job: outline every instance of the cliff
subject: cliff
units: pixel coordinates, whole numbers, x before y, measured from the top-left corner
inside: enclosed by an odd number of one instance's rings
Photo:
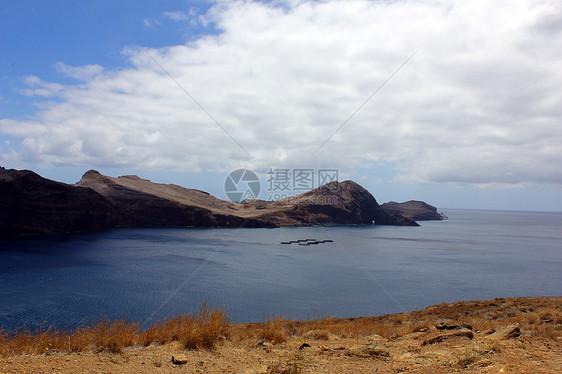
[[[119,223],[120,227],[143,226],[203,226],[256,227],[305,226],[343,224],[368,224],[401,225],[417,225],[413,220],[385,212],[370,193],[355,182],[349,181],[330,183],[305,193],[274,202],[268,202],[261,200],[246,200],[240,203],[228,202],[217,198],[205,192],[169,184],[159,184],[134,176],[124,176],[116,178],[104,176],[96,171],[91,170],[84,175],[78,185],[92,188],[116,205],[121,214]]]
[[[31,171],[25,170],[19,171],[0,168],[0,236],[9,236],[105,230],[114,227],[116,215],[116,211],[114,205],[92,189],[73,186],[43,178]]]
[[[384,211],[369,192],[353,181],[333,182],[300,195],[274,202],[251,200],[235,203],[221,200],[205,192],[169,184],[159,184],[135,176],[107,177],[94,170],[89,170],[75,186],[46,179],[30,171],[7,170],[0,167],[0,236],[11,236],[105,230],[113,228],[136,227],[266,227],[350,224],[418,225],[413,220]]]
[[[442,220],[446,218],[443,214],[438,213],[436,207],[430,205],[422,201],[411,200],[403,203],[399,203],[393,201],[381,204],[381,208],[385,211],[392,214],[397,214],[411,219],[416,221],[433,220]]]
[[[249,215],[244,216],[233,214],[236,204],[218,199],[208,193],[171,184],[159,184],[134,176],[123,176],[116,178],[105,176],[94,170],[89,170],[77,184],[77,186],[88,187],[102,195],[116,207],[117,213],[116,227],[172,227],[176,226],[211,227],[275,227],[276,225]]]

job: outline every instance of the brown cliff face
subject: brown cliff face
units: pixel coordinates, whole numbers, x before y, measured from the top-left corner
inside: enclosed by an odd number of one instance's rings
[[[338,182],[334,181],[303,194],[287,198],[278,202],[270,203],[274,206],[286,206],[285,214],[291,219],[297,221],[289,225],[303,225],[360,224],[401,225],[418,226],[414,221],[406,218],[383,211],[373,196],[365,189],[353,181]],[[275,221],[277,217],[269,217]],[[281,215],[277,214],[279,220]]]
[[[398,214],[403,216],[417,221],[430,220],[443,220],[445,217],[437,212],[437,208],[422,201],[411,200],[403,203],[400,203],[392,201],[381,205],[382,209],[390,213],[394,214]]]
[[[368,191],[352,181],[333,182],[303,194],[274,202],[251,200],[236,203],[220,200],[205,192],[169,184],[159,184],[135,176],[109,177],[92,170],[88,171],[76,185],[69,185],[45,179],[32,172],[0,169],[0,236],[6,236],[103,230],[124,227],[265,227],[352,224],[418,225],[412,220],[385,212]]]
[[[114,206],[102,196],[89,188],[78,187],[57,182],[43,178],[33,172],[25,170],[21,171],[0,168],[0,236],[16,236],[34,234],[45,234],[105,230],[110,229],[114,226],[115,214]]]

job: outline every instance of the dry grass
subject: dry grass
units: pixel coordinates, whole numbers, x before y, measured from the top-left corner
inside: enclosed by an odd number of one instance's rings
[[[263,339],[274,344],[282,344],[291,336],[305,336],[304,339],[327,340],[334,338],[361,338],[376,334],[392,340],[416,331],[426,331],[442,321],[470,324],[475,331],[486,331],[517,322],[524,334],[550,339],[562,336],[562,298],[552,298],[516,299],[499,299],[441,304],[418,311],[377,317],[338,319],[331,317],[319,320],[301,321],[289,320],[280,316],[268,318],[265,323],[229,324],[223,310],[217,309],[211,310],[205,303],[198,313],[171,318],[155,324],[145,330],[136,323],[120,320],[111,322],[105,319],[93,326],[84,325],[72,331],[62,331],[51,329],[24,330],[7,333],[0,330],[0,356],[11,356],[27,354],[49,354],[53,352],[74,352],[86,350],[120,352],[123,347],[139,345],[162,344],[177,341],[187,349],[210,349],[224,334],[231,342],[255,345],[257,339]],[[460,357],[468,363],[473,357]],[[495,347],[484,350],[497,352]],[[288,369],[284,364],[283,370]]]
[[[288,321],[281,316],[275,317],[268,317],[266,322],[263,325],[260,335],[261,338],[269,342],[276,344],[284,343],[290,335],[291,325],[290,327],[292,321]]]
[[[482,359],[482,357],[479,352],[478,352],[471,350],[465,350],[457,362],[457,365],[461,367],[467,367],[477,362]]]
[[[174,341],[179,341],[186,349],[193,349],[212,348],[225,331],[228,324],[228,320],[223,310],[219,309],[212,310],[204,303],[199,312],[193,315],[183,315],[172,318],[153,325],[147,329],[141,328],[138,324],[123,320],[110,321],[106,318],[93,326],[83,325],[71,331],[67,330],[45,329],[41,327],[35,330],[24,330],[7,333],[0,330],[0,355],[5,357],[29,354],[50,354],[56,352],[77,352],[89,350],[100,351],[109,351],[115,353],[120,353],[124,347],[140,345],[163,344]]]

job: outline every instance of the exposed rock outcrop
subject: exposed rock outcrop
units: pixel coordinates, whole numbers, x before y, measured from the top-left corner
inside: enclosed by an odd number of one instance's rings
[[[518,323],[514,323],[507,326],[505,326],[497,330],[493,333],[489,335],[489,338],[499,340],[520,337],[521,333],[520,327]]]
[[[443,214],[437,212],[437,208],[422,201],[411,200],[406,202],[400,203],[393,201],[381,204],[381,208],[386,212],[403,216],[416,221],[433,220],[442,220],[447,218]]]
[[[472,331],[468,329],[461,329],[459,330],[451,333],[441,334],[424,341],[422,345],[425,345],[439,343],[452,338],[465,337],[471,339],[473,339],[474,335],[473,331]]]

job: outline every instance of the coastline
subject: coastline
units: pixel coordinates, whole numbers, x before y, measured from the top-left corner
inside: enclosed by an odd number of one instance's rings
[[[536,297],[532,298],[500,298],[484,301],[462,301],[435,305],[417,311],[373,317],[337,319],[333,318],[307,321],[286,320],[279,317],[260,323],[241,323],[224,325],[212,345],[195,349],[185,349],[185,345],[176,340],[162,343],[153,342],[144,346],[139,342],[112,349],[95,346],[71,353],[49,348],[48,343],[42,352],[32,352],[0,358],[0,370],[5,373],[38,372],[72,373],[77,372],[147,373],[160,372],[215,373],[227,372],[266,373],[328,373],[332,372],[349,373],[372,371],[387,373],[405,372],[428,373],[470,372],[555,373],[562,365],[562,297]],[[187,358],[187,365],[175,365],[170,361],[173,355]]]

